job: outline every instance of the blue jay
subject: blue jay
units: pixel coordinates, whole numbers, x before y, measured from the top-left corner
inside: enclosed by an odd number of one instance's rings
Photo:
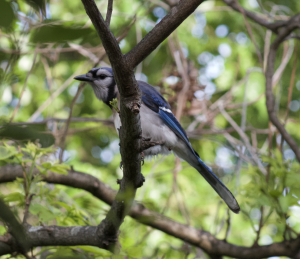
[[[199,157],[197,153],[192,147],[184,130],[171,111],[170,105],[158,91],[154,87],[143,81],[137,81],[142,94],[142,104],[140,108],[140,116],[142,131],[142,137],[161,144],[149,148],[144,151],[144,156],[155,156],[159,154],[168,155],[173,151],[177,156],[186,161],[200,173],[225,202],[234,213],[238,213],[240,208],[235,198],[225,185],[217,177],[204,163]],[[76,76],[74,79],[87,82],[91,85],[97,98],[112,108],[110,103],[114,98],[118,98],[118,89],[114,79],[112,69],[107,67],[98,67],[90,70],[87,74]],[[114,122],[116,129],[120,129],[121,123],[119,113],[113,109],[113,114]]]

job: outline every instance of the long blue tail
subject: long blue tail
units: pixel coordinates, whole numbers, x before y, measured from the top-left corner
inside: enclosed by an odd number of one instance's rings
[[[215,174],[209,169],[199,157],[195,151],[198,161],[198,165],[191,164],[205,179],[219,195],[233,212],[237,214],[239,213],[240,209],[239,205],[234,196]]]

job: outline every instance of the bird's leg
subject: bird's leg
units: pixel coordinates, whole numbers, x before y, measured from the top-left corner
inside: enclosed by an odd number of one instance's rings
[[[145,157],[143,152],[141,152],[141,157],[142,167],[144,164],[144,159]]]
[[[123,165],[122,158],[121,156],[120,166],[119,166],[121,170],[123,169]],[[118,135],[120,135],[120,132],[121,128],[117,128],[118,132]],[[121,143],[119,143],[119,146],[121,146]]]

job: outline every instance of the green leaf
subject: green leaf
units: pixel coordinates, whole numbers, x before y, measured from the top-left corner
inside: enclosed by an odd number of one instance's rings
[[[23,184],[24,180],[24,178],[22,178],[16,177],[16,180],[14,180],[18,183]]]
[[[299,186],[300,184],[300,174],[298,173],[292,173],[288,172],[286,175],[286,182],[287,186],[292,186],[294,185]]]
[[[11,5],[10,1],[2,0],[0,2],[0,27],[5,28],[11,28],[15,19],[16,18]]]
[[[44,169],[38,165],[35,166],[39,169],[40,173],[43,173],[41,174],[47,175],[47,169]]]
[[[0,146],[0,160],[4,160],[7,159],[12,156],[17,154],[18,152],[16,151],[14,147],[9,148],[9,147]]]
[[[50,169],[52,167],[52,163],[46,162],[47,163],[42,163],[42,167],[47,168],[45,169]]]
[[[91,246],[78,246],[74,247],[74,249],[77,248],[81,249],[87,252],[90,252],[95,254],[104,256],[108,257],[112,255],[112,253],[104,249],[101,249],[97,247]]]
[[[56,215],[51,211],[45,207],[37,203],[35,203],[31,205],[29,209],[30,213],[35,214],[33,215],[38,215],[40,220],[43,222],[48,221],[55,219],[58,215]]]
[[[24,195],[19,192],[13,192],[15,193],[11,193],[5,196],[4,198],[5,202],[11,202],[20,201],[24,201]]]
[[[34,144],[31,142],[29,142],[29,144],[28,142],[26,146],[27,150],[29,150],[31,152],[36,153],[38,147]]]
[[[42,222],[46,222],[56,219],[57,215],[56,215],[49,210],[45,210],[43,211],[39,214],[39,218]]]
[[[142,252],[142,247],[138,247],[140,246],[136,247],[130,247],[126,249],[126,253],[127,252],[129,256],[134,257],[141,257],[143,255]]]
[[[277,190],[271,190],[269,193],[272,197],[276,198],[280,196],[280,195],[283,193]]]
[[[38,203],[33,203],[35,204],[31,204],[29,209],[30,213],[34,214],[35,215],[36,215],[42,211],[45,210],[46,210],[48,209]]]
[[[31,36],[30,41],[36,43],[60,42],[63,42],[75,40],[81,38],[87,37],[93,33],[95,32],[92,29],[88,28],[77,28],[73,26],[68,27],[63,25],[58,25],[48,24],[55,21],[50,20],[46,20],[45,22],[44,20],[45,25],[41,27],[34,30],[33,31]]]
[[[67,169],[68,171],[70,168],[70,166],[62,164],[55,164],[57,165],[53,165],[51,168],[51,171],[57,173],[67,175],[68,173]]]
[[[1,225],[0,226],[0,235],[4,235],[7,231],[5,227]]]
[[[56,204],[66,209],[68,212],[73,210],[74,209],[70,206],[62,202],[53,202],[53,204]]]
[[[114,255],[110,258],[115,259],[124,259],[125,257],[121,255]]]

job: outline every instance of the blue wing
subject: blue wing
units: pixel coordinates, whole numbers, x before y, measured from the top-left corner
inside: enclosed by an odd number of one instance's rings
[[[152,86],[142,81],[138,81],[138,83],[142,93],[142,100],[146,106],[155,112],[159,114],[160,117],[165,123],[180,139],[184,141],[187,145],[193,152],[195,155],[195,152],[191,146],[191,145],[186,134],[186,133],[178,121],[171,111],[171,108],[169,104],[159,92]]]

